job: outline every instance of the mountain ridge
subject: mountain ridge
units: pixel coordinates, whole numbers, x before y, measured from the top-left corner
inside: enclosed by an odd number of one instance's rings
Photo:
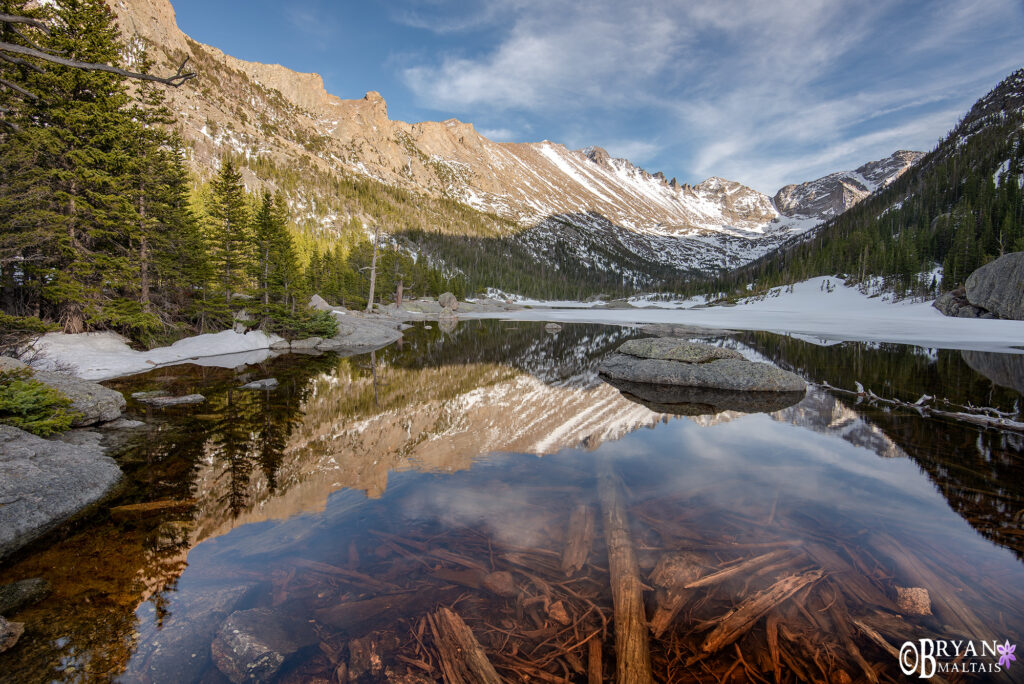
[[[201,77],[167,94],[191,153],[190,163],[202,175],[209,175],[226,153],[247,161],[247,183],[274,187],[277,183],[267,164],[291,168],[302,178],[359,176],[419,195],[461,203],[481,213],[493,234],[511,236],[555,270],[566,269],[565,258],[618,271],[626,288],[656,287],[665,273],[716,272],[746,264],[831,217],[805,205],[805,214],[780,212],[777,199],[736,182],[714,176],[694,185],[647,171],[596,146],[574,151],[556,142],[505,143],[488,140],[469,123],[455,119],[410,123],[389,119],[385,98],[373,90],[360,99],[344,99],[327,92],[319,74],[295,72],[283,66],[242,60],[191,39],[178,28],[170,0],[107,0],[131,46],[143,44],[160,65],[177,65],[187,55]],[[353,216],[371,224],[380,218],[366,207],[339,206],[329,194],[310,190],[307,183],[288,198],[305,229],[327,235],[342,230]],[[429,227],[441,232],[475,231],[439,216]],[[865,196],[863,184],[828,206],[851,206]],[[385,231],[401,232],[401,226],[385,225]],[[896,165],[891,174],[900,174],[908,167]],[[843,187],[854,186],[847,171]],[[435,254],[442,261],[452,256]]]

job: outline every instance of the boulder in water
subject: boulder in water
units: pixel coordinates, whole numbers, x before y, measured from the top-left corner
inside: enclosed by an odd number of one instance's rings
[[[1017,320],[1024,320],[1024,252],[1014,252],[1002,256],[976,270],[967,278],[965,290],[967,300],[973,305],[992,313],[998,318]]]
[[[750,392],[804,392],[807,385],[799,376],[769,364],[746,360],[738,352],[708,345],[669,338],[656,338],[648,340],[632,340],[621,345],[617,351],[606,358],[598,371],[607,378],[635,383],[703,388]]]
[[[438,303],[442,308],[454,311],[458,310],[459,302],[457,298],[450,292],[445,292],[438,297]]]
[[[273,680],[287,659],[301,649],[317,642],[317,638],[310,625],[298,619],[278,614],[266,608],[257,608],[232,613],[221,627],[211,645],[212,657],[218,668],[233,684],[245,682],[268,682]]]

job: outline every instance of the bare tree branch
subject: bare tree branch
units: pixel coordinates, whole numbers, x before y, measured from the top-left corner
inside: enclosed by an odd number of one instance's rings
[[[0,85],[8,88],[32,100],[38,100],[39,98],[37,95],[21,87],[2,78],[0,78]]]
[[[8,27],[11,32],[12,33],[20,38],[27,43],[30,47],[42,51],[46,50],[33,41],[33,40],[23,33],[12,27]],[[63,51],[51,50],[52,54],[63,54]]]
[[[25,60],[19,58],[4,54],[0,51],[0,58],[11,63],[28,68],[38,73],[44,73],[44,70],[40,67]]]
[[[5,14],[0,13],[0,22],[14,24],[24,24],[37,29],[50,36],[50,30],[43,22],[27,17]]]
[[[130,71],[102,63],[91,63],[60,57],[35,49],[5,42],[0,42],[0,52],[14,53],[36,58],[60,65],[90,71],[98,71],[110,73],[133,79],[152,81],[175,87],[179,86],[197,75],[193,72],[184,72],[185,68],[189,59],[187,56],[174,75],[169,77],[161,77],[150,74]]]

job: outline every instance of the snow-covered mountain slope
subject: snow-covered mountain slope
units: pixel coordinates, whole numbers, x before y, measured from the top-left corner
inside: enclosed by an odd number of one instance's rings
[[[384,98],[376,91],[348,101],[327,93],[319,75],[296,73],[284,67],[240,60],[189,38],[178,29],[170,0],[109,0],[134,54],[143,46],[161,68],[173,68],[187,55],[199,76],[167,94],[191,153],[190,162],[200,172],[208,175],[225,153],[251,161],[245,175],[250,185],[274,185],[284,175],[341,181],[356,174],[415,193],[450,199],[507,220],[489,225],[537,249],[537,257],[557,265],[551,253],[571,254],[595,267],[637,274],[631,280],[644,287],[658,282],[661,271],[714,270],[739,266],[766,253],[794,235],[806,231],[903,172],[915,153],[901,153],[850,172],[783,189],[775,199],[734,181],[713,177],[693,186],[649,172],[596,146],[574,151],[554,142],[502,143],[489,140],[468,123],[455,120],[413,123],[390,120]],[[373,220],[372,211],[360,206],[333,206],[329,182],[298,192],[292,203],[324,230],[346,223],[352,215]]]

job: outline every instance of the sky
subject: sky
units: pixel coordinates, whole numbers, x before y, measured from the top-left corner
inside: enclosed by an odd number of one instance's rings
[[[494,140],[524,142],[551,140],[575,149],[596,144],[649,170],[693,184],[713,175],[742,182],[771,195],[781,186],[856,167],[900,149],[930,150],[982,94],[1024,63],[1024,2],[1020,0],[845,1],[841,0],[630,0],[503,0],[499,2],[442,0],[172,0],[181,30],[236,57],[322,74],[329,93],[353,100],[374,89],[386,98],[390,118],[412,122],[458,118]]]

